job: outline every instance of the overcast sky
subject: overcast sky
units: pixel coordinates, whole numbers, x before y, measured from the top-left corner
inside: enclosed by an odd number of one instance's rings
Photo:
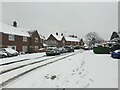
[[[110,38],[112,32],[114,31],[118,31],[118,3],[116,2],[73,2],[25,2],[15,2],[5,2],[3,3],[2,4],[2,21],[3,23],[12,24],[12,23],[15,19],[18,23],[18,26],[21,27],[30,29],[36,29],[40,32],[39,33],[47,37],[49,34],[57,32],[62,33],[66,34],[64,35],[73,34],[77,35],[81,38],[84,38],[85,35],[90,32],[97,32],[102,38],[106,39],[106,40]]]

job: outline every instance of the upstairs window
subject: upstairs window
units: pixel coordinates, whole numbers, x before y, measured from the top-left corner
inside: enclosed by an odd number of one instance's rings
[[[38,38],[36,36],[35,38],[35,42],[37,43],[38,42]]]
[[[8,38],[10,41],[14,41],[15,39],[15,35],[9,34]]]
[[[26,42],[27,42],[27,37],[23,36],[23,41]]]

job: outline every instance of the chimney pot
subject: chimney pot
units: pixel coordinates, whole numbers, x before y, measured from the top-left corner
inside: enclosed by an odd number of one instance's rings
[[[13,27],[17,27],[17,22],[15,20],[13,23]]]
[[[58,37],[58,32],[56,34]]]

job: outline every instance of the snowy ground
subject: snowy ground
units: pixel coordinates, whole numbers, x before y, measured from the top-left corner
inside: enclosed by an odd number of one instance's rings
[[[31,72],[30,72],[15,80],[6,86],[4,87],[11,88],[118,88],[118,60],[112,59],[110,56],[110,54],[95,54],[91,51],[85,51],[81,52],[76,51],[79,53],[76,53],[76,54],[53,63],[43,67],[41,67]],[[34,58],[35,60],[35,56],[38,57],[44,55],[43,52],[41,55],[36,53],[36,55],[34,54],[29,55],[29,58]],[[56,60],[64,56],[64,55],[62,56],[57,57],[59,58],[51,59],[52,60]],[[26,54],[25,56],[21,56],[24,58],[26,58]],[[8,61],[7,59],[3,62],[7,62]],[[2,79],[5,78],[4,76]],[[68,53],[71,54],[73,53]],[[14,58],[16,57],[12,57]],[[44,56],[43,58],[45,58]],[[14,60],[16,59],[12,59]]]

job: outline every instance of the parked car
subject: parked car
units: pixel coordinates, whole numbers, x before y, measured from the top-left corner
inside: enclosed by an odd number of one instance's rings
[[[116,50],[112,52],[111,57],[116,59],[120,59],[120,49],[118,50]]]
[[[66,50],[66,52],[74,52],[74,48],[71,46],[64,46],[64,47]]]
[[[7,55],[8,57],[13,56],[17,56],[18,54],[19,53],[15,50],[10,48],[2,48],[3,53],[4,52],[8,54]]]
[[[61,47],[60,49],[59,47],[60,53],[66,53],[67,52],[65,48],[64,47]]]
[[[5,52],[1,49],[0,52],[0,58],[3,58],[8,57],[7,53]]]
[[[60,55],[60,51],[59,48],[55,47],[48,47],[46,51],[46,54],[47,56],[52,55]]]
[[[91,48],[87,46],[86,46],[82,49],[86,50],[90,50]]]
[[[76,45],[75,44],[74,49],[80,49],[80,45]]]

